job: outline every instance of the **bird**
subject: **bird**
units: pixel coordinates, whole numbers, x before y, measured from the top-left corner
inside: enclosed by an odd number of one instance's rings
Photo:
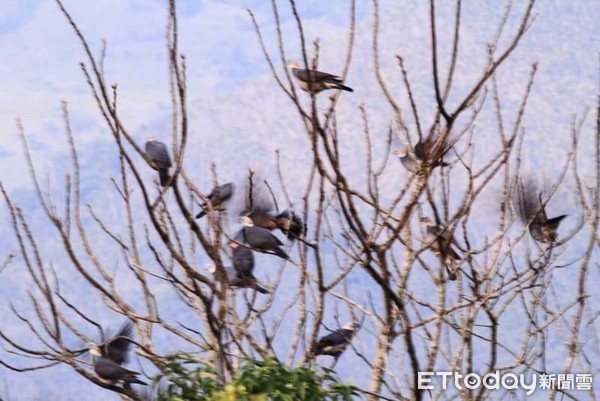
[[[255,226],[261,227],[266,229],[271,230],[275,229],[279,227],[278,225],[277,216],[270,212],[253,211],[246,215],[252,220],[252,221]]]
[[[160,184],[163,188],[167,183],[169,179],[169,170],[172,164],[167,147],[164,143],[157,140],[155,136],[149,136],[145,145],[145,151],[148,162],[152,168],[158,171],[159,175]]]
[[[453,248],[453,244],[457,243],[451,232],[447,229],[444,231],[427,217],[421,219],[426,228],[426,234],[425,243],[430,244],[430,248],[434,254],[441,258],[442,262],[446,267],[449,280],[454,281],[458,278],[456,272],[458,269],[461,258]]]
[[[409,153],[406,149],[402,150],[396,151],[396,155],[400,160],[403,165],[408,171],[413,173],[417,173],[421,170],[422,166],[422,162],[415,157],[414,154]]]
[[[213,210],[221,211],[225,210],[225,204],[233,195],[235,191],[235,183],[229,182],[222,185],[216,187],[212,189],[210,193],[206,197],[209,202]],[[208,202],[204,202],[201,206],[202,210],[196,216],[196,218],[201,218],[206,215],[210,211]]]
[[[440,166],[448,166],[449,164],[443,161],[442,157],[445,152],[442,152],[442,156],[438,157],[434,157],[432,154],[433,148],[435,141],[428,139],[423,142],[421,141],[416,144],[414,148],[414,152],[411,152],[407,149],[397,151],[395,156],[399,157],[403,165],[409,172],[418,173],[422,171],[423,167],[427,167],[434,168]]]
[[[126,369],[120,365],[128,362],[133,339],[133,323],[129,321],[124,324],[116,335],[109,339],[105,339],[104,331],[102,334],[103,340],[101,344],[91,344],[89,351],[92,357],[95,372],[100,378],[111,381],[122,381],[127,384],[135,383],[136,384],[147,385],[136,377],[141,373]]]
[[[275,218],[278,228],[286,235],[288,239],[293,240],[305,236],[307,228],[301,217],[292,211],[287,209],[277,215]]]
[[[353,92],[353,89],[347,86],[343,85],[343,81],[341,77],[327,73],[314,70],[301,69],[299,63],[295,61],[289,61],[288,66],[291,70],[293,75],[297,78],[301,89],[307,92],[316,94],[324,90],[331,89],[338,89],[346,91]]]
[[[224,266],[224,269],[228,285],[232,287],[251,288],[263,294],[267,294],[271,292],[259,284],[253,274],[254,266],[254,258],[252,250],[244,246],[236,246],[232,252],[232,266]],[[209,270],[213,275],[216,271],[216,266],[212,265]]]
[[[548,218],[545,209],[545,205],[542,201],[542,193],[537,187],[536,183],[532,179],[521,180],[517,194],[518,211],[519,216],[524,224],[529,224],[528,227],[530,234],[534,240],[538,242],[551,244],[557,241],[558,236],[557,231],[561,221],[568,215],[564,214],[552,218]]]
[[[336,361],[347,348],[360,326],[358,322],[349,322],[341,328],[319,339],[316,345],[315,351],[315,355],[326,355],[333,356]]]
[[[247,216],[242,216],[240,220],[244,226],[234,237],[231,246],[234,248],[241,246],[240,244],[246,244],[257,251],[265,253],[271,253],[284,259],[289,259],[289,257],[285,251],[280,248],[283,244],[280,240],[267,229],[257,226],[255,226],[251,218]]]

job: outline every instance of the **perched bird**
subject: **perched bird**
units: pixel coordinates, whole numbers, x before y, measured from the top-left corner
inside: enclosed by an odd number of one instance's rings
[[[111,381],[122,381],[129,384],[132,383],[147,385],[137,378],[140,373],[123,368],[121,365],[128,362],[133,338],[133,325],[131,321],[127,321],[122,327],[116,335],[109,339],[103,339],[102,343],[98,345],[93,344],[90,348],[90,353],[92,356],[95,372],[100,378]],[[103,338],[105,333],[102,333]]]
[[[254,266],[254,258],[252,250],[244,246],[238,246],[233,249],[232,261],[234,266],[224,266],[224,268],[228,285],[232,287],[249,288],[253,289],[261,293],[266,294],[270,292],[258,283],[253,274]],[[209,270],[213,275],[216,271],[216,266],[212,265]]]
[[[407,170],[413,173],[419,173],[425,166],[433,168],[440,166],[446,166],[450,165],[442,160],[442,156],[438,157],[434,157],[432,154],[433,148],[435,141],[427,139],[423,142],[418,142],[414,148],[414,153],[409,152],[407,149],[401,150],[396,153],[402,163]],[[446,152],[442,152],[443,155]]]
[[[294,76],[298,79],[301,89],[309,93],[318,93],[324,90],[331,89],[338,89],[346,91],[353,92],[353,89],[347,86],[343,85],[343,81],[341,77],[319,71],[302,69],[297,61],[289,61],[288,66],[291,70]]]
[[[444,231],[427,217],[425,217],[421,220],[426,228],[426,234],[425,243],[430,244],[430,249],[439,257],[441,258],[442,262],[446,267],[448,274],[448,278],[453,281],[457,279],[457,272],[461,258],[453,248],[453,244],[457,243],[449,229]]]
[[[169,179],[169,170],[172,164],[167,147],[163,142],[157,141],[155,136],[149,136],[145,146],[145,150],[147,159],[153,169],[157,170],[159,174],[160,184],[163,188],[166,185]]]
[[[409,153],[406,149],[404,150],[400,150],[396,152],[396,155],[400,160],[403,165],[408,171],[413,173],[417,173],[421,170],[422,166],[422,162],[416,158],[413,154]]]
[[[283,244],[278,238],[266,229],[258,226],[255,226],[251,218],[247,216],[242,216],[241,220],[243,227],[235,236],[232,245],[235,248],[241,246],[238,244],[246,244],[257,251],[265,253],[271,253],[284,259],[289,259],[289,257],[285,251],[280,248]]]
[[[520,181],[519,189],[517,192],[517,199],[519,216],[524,224],[529,224],[528,228],[531,236],[536,241],[544,243],[553,243],[557,241],[557,230],[561,222],[567,215],[563,214],[549,219],[546,214],[544,202],[542,200],[542,193],[537,187],[533,180]]]
[[[233,195],[235,191],[235,184],[231,182],[218,186],[212,189],[212,191],[208,194],[207,198],[211,205],[214,210],[223,211],[225,204]],[[196,215],[196,218],[201,218],[208,213],[209,209],[209,205],[207,201],[201,205],[202,211]]]
[[[341,328],[319,339],[316,345],[315,355],[326,355],[333,356],[336,361],[347,348],[359,328],[359,324],[355,322],[350,322]]]
[[[288,237],[286,238],[293,240],[305,236],[307,228],[301,217],[292,211],[288,209],[278,214],[275,219],[276,219],[277,227]]]
[[[256,211],[257,212],[252,212],[247,215],[252,221],[255,226],[261,227],[266,229],[271,230],[278,228],[277,216],[272,213],[268,212],[264,212]]]

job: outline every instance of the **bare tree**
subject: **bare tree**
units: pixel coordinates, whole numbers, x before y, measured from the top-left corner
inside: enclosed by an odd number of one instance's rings
[[[567,355],[562,372],[591,371],[598,351],[583,347],[585,333],[596,324],[598,312],[589,302],[589,279],[600,242],[598,235],[600,175],[600,109],[596,109],[595,158],[594,183],[583,178],[579,166],[579,148],[588,112],[572,117],[572,148],[565,150],[561,175],[553,178],[547,189],[531,195],[519,184],[529,177],[522,166],[522,144],[528,133],[523,121],[535,82],[537,63],[531,65],[516,114],[509,117],[501,105],[503,83],[497,74],[534,22],[534,0],[527,1],[515,31],[507,32],[506,22],[513,5],[509,1],[492,43],[487,44],[488,62],[467,91],[458,94],[454,88],[461,46],[462,0],[456,0],[454,27],[438,26],[435,0],[429,0],[431,82],[435,96],[429,116],[418,110],[407,60],[398,53],[396,81],[405,89],[401,95],[392,92],[380,69],[378,0],[373,0],[372,60],[378,86],[390,107],[389,130],[384,136],[371,131],[368,105],[359,106],[363,127],[352,127],[363,135],[364,178],[349,176],[341,148],[344,144],[343,115],[337,113],[342,91],[302,94],[288,68],[287,42],[294,40],[301,42],[301,67],[315,78],[320,56],[320,41],[309,39],[295,1],[271,1],[278,49],[274,54],[252,11],[248,11],[273,78],[300,119],[313,157],[304,174],[308,177],[301,201],[289,197],[284,171],[267,180],[251,171],[235,188],[242,206],[221,208],[187,176],[184,162],[189,138],[187,110],[186,59],[178,47],[178,25],[175,1],[169,0],[166,36],[169,59],[172,114],[171,149],[174,164],[165,187],[145,181],[143,170],[151,167],[144,151],[120,117],[117,85],[109,85],[104,72],[104,51],[95,57],[80,29],[60,0],[55,0],[83,46],[86,57],[81,69],[117,149],[121,176],[112,180],[126,217],[121,227],[109,227],[91,204],[82,210],[76,133],[71,130],[67,104],[63,104],[65,133],[72,163],[64,184],[64,200],[59,203],[41,188],[21,122],[17,123],[39,202],[75,270],[110,310],[135,323],[137,355],[159,372],[179,350],[166,350],[154,341],[157,335],[176,338],[182,349],[191,349],[197,361],[215,366],[223,384],[235,375],[240,358],[262,359],[272,355],[289,366],[310,364],[316,359],[319,338],[342,327],[345,318],[361,325],[347,352],[355,354],[358,369],[369,377],[368,386],[359,390],[369,399],[424,399],[428,391],[419,387],[419,371],[545,373],[547,353],[560,339]],[[20,371],[49,368],[63,362],[94,384],[135,399],[141,399],[132,389],[98,378],[85,356],[86,347],[73,347],[73,336],[88,344],[86,325],[102,329],[90,311],[74,304],[61,284],[55,267],[40,254],[37,235],[31,230],[27,215],[0,186],[12,223],[12,231],[33,286],[29,298],[33,313],[24,314],[22,304],[11,307],[39,344],[29,347],[0,331],[9,352],[44,362],[21,368],[0,360],[5,367]],[[281,262],[271,279],[269,295],[232,287],[226,268],[233,263],[231,243],[237,238],[226,220],[250,213],[264,193],[276,210],[291,209],[308,227],[306,234],[290,242],[291,260]],[[551,241],[535,242],[528,230],[565,180],[573,186],[579,212],[576,226]],[[96,253],[88,233],[93,224],[113,242],[137,287],[134,296],[120,291],[109,260]],[[179,307],[202,323],[201,329],[160,311],[156,283],[161,282],[177,295]],[[484,128],[497,133],[497,142],[488,144],[485,160],[476,154],[477,127],[482,111],[493,112],[497,125]],[[355,0],[350,3],[346,53],[339,83],[347,77],[352,64],[355,39]],[[476,212],[490,193],[496,196],[498,214],[487,218],[484,234]],[[553,273],[566,268],[578,282],[577,293],[562,294]],[[295,19],[297,38],[283,37],[280,8],[288,6]],[[454,389],[457,399],[489,399],[490,389]],[[363,295],[349,291],[351,277],[360,277],[371,284]],[[196,254],[205,254],[216,267],[214,277],[197,266]],[[536,208],[517,219],[523,200],[534,196]],[[277,292],[285,278],[298,280],[293,294]],[[390,188],[384,179],[392,175],[405,177],[401,187]],[[450,48],[440,48],[437,37],[441,31],[452,37]],[[196,221],[196,205],[206,204],[207,218]],[[552,394],[577,399],[570,390],[555,388]],[[294,321],[292,334],[281,332],[282,321]],[[430,395],[434,398],[450,398],[438,387]],[[277,342],[288,344],[287,353],[277,352]],[[0,273],[10,261],[10,257],[0,265]],[[220,184],[215,168],[213,184]]]

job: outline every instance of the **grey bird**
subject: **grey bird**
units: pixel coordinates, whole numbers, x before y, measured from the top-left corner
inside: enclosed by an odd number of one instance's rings
[[[293,75],[297,78],[301,89],[309,93],[314,93],[316,94],[324,90],[331,89],[338,89],[346,91],[353,92],[353,89],[347,86],[343,85],[343,81],[341,77],[327,73],[310,69],[310,70],[300,68],[299,62],[294,61],[289,61],[288,66],[291,70]]]
[[[316,345],[315,351],[315,355],[326,355],[333,356],[336,361],[348,347],[352,339],[356,333],[359,327],[359,323],[351,322],[343,326],[343,328],[337,330],[319,339]]]
[[[145,151],[148,162],[152,168],[158,171],[159,175],[160,184],[163,188],[167,183],[169,179],[169,169],[171,168],[172,164],[167,147],[164,143],[157,140],[155,136],[149,136],[145,146]]]
[[[267,295],[270,291],[258,283],[257,279],[253,276],[254,266],[254,257],[251,249],[241,245],[233,247],[233,253],[232,258],[233,266],[224,266],[227,282],[230,287],[250,288]],[[216,266],[212,265],[209,270],[213,275],[216,271]]]
[[[94,345],[90,347],[95,372],[100,378],[111,381],[122,381],[127,384],[135,383],[136,384],[147,385],[136,377],[141,373],[126,369],[120,365],[128,362],[132,344],[133,336],[133,326],[132,322],[128,321],[122,327],[116,335],[109,339],[103,339],[102,343],[98,345]]]
[[[232,197],[235,191],[235,183],[229,182],[222,185],[213,188],[211,192],[206,196],[213,210],[221,211],[225,210],[225,205],[228,200]],[[205,202],[201,205],[202,211],[196,215],[196,218],[201,218],[206,215],[210,211],[208,202]]]
[[[307,228],[301,217],[292,211],[288,209],[278,214],[276,218],[277,227],[286,235],[288,239],[293,240],[305,236]]]
[[[531,236],[535,241],[545,243],[552,243],[556,242],[558,237],[557,230],[561,222],[567,215],[565,214],[550,218],[546,214],[544,202],[542,200],[542,192],[537,188],[536,183],[532,180],[522,180],[517,191],[517,199],[519,216],[524,224],[529,224],[528,228]]]
[[[453,244],[458,244],[449,230],[442,232],[442,228],[438,226],[425,216],[421,221],[426,226],[426,235],[425,242],[430,245],[432,252],[441,259],[447,270],[449,280],[453,281],[457,279],[457,273],[461,258],[453,248]]]
[[[267,253],[271,253],[284,259],[289,259],[289,257],[285,251],[280,248],[283,244],[276,236],[263,227],[255,226],[251,218],[247,216],[242,216],[241,220],[243,227],[235,236],[232,245],[234,248],[240,244],[245,244],[260,252]]]
[[[422,168],[422,162],[415,157],[414,154],[409,153],[405,148],[404,150],[400,150],[395,153],[400,160],[403,165],[409,172],[416,173],[420,172]]]

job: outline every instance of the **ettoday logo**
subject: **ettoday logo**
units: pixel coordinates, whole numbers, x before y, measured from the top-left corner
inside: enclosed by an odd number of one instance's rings
[[[502,389],[509,390],[525,389],[527,395],[532,395],[536,388],[544,389],[560,388],[567,389],[591,390],[592,377],[591,374],[567,374],[551,375],[543,374],[539,375],[534,373],[528,377],[524,374],[502,373],[498,369],[494,372],[488,373],[482,376],[476,373],[469,373],[464,375],[457,372],[418,372],[418,388],[425,390],[432,390],[436,388],[440,380],[434,380],[441,377],[441,389],[446,390],[451,382],[457,390],[467,389],[474,390],[483,386],[487,389],[492,390],[498,390]],[[567,384],[574,384],[577,386],[570,386]]]

